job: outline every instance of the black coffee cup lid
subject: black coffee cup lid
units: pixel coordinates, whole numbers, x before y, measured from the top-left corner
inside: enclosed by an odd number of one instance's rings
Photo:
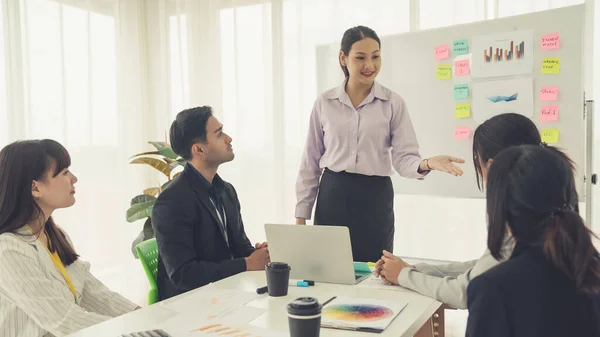
[[[265,266],[269,269],[280,270],[286,270],[290,269],[289,265],[287,263],[283,262],[271,262]]]
[[[316,298],[310,297],[300,297],[288,304],[287,309],[288,313],[292,315],[304,316],[320,314],[322,309],[321,305]]]

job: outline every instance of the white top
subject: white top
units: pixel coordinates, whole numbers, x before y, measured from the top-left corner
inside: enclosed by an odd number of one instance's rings
[[[458,309],[467,309],[467,288],[469,283],[472,279],[502,262],[496,260],[491,254],[487,249],[479,259],[465,262],[458,262],[441,265],[431,265],[424,263],[415,265],[415,269],[411,268],[403,268],[398,277],[398,281],[399,285],[435,299]],[[514,242],[510,239],[506,239],[502,251],[504,257],[509,257],[514,247]]]
[[[380,282],[381,286],[369,287],[362,285],[349,285],[331,284],[316,282],[315,286],[303,287],[289,287],[288,296],[273,298],[265,294],[260,296],[249,305],[258,308],[266,309],[266,313],[255,319],[251,325],[277,332],[285,333],[289,332],[286,305],[298,297],[308,296],[315,297],[322,303],[333,296],[357,297],[373,299],[406,301],[409,303],[392,322],[386,330],[376,337],[412,337],[419,329],[440,307],[441,303],[433,299],[396,286],[387,286]],[[168,322],[174,320],[179,316],[186,318],[195,311],[188,304],[197,303],[201,306],[204,289],[199,288],[161,302],[88,328],[71,335],[70,337],[95,337],[118,336],[122,334],[159,328],[169,332]],[[241,273],[219,281],[205,287],[215,286],[220,289],[233,289],[255,293],[256,289],[266,285],[266,276],[264,271],[251,271]],[[321,328],[320,337],[375,337],[374,333],[350,331]],[[183,307],[175,307],[176,303],[188,303]],[[173,310],[184,310],[183,314]]]
[[[79,259],[65,268],[71,279],[77,295],[75,300],[62,275],[57,269],[44,246],[32,236],[30,231],[24,228],[18,233],[29,234],[25,236],[8,233],[0,235],[0,336],[34,337],[39,336],[62,336],[134,310],[137,305],[118,294],[111,291],[90,273],[90,264]]]

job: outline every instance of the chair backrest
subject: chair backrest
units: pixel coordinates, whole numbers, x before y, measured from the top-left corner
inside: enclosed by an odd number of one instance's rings
[[[158,249],[156,240],[157,239],[153,238],[139,243],[135,248],[137,252],[148,280],[150,284],[153,289],[157,289],[157,280],[158,258]]]

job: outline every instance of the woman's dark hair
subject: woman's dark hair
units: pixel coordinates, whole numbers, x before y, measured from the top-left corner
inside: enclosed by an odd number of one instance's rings
[[[340,50],[344,53],[345,56],[348,56],[352,47],[354,43],[366,38],[373,38],[381,47],[381,43],[379,38],[375,31],[370,28],[363,26],[357,26],[346,30],[342,38],[341,42],[341,46]],[[349,78],[349,73],[347,67],[343,65],[340,60],[340,65],[344,73],[346,78]]]
[[[539,131],[534,123],[528,118],[522,115],[514,113],[508,113],[495,116],[487,120],[476,128],[473,137],[473,161],[476,174],[477,182],[479,188],[481,191],[484,185],[482,173],[481,163],[486,164],[489,159],[494,159],[499,152],[511,146],[524,145],[541,145],[541,139]]]
[[[48,139],[42,140],[34,140],[18,141],[5,146],[0,152],[0,234],[9,233],[16,233],[21,227],[32,223],[45,216],[42,210],[35,201],[31,190],[33,181],[44,181],[49,173],[54,177],[71,165],[71,158],[66,149],[56,141]],[[56,225],[50,216],[43,227],[39,227],[33,235],[37,236],[45,228],[51,243],[49,249],[52,253],[56,252],[65,266],[72,264],[79,256],[69,242],[64,234]]]
[[[579,290],[588,293],[600,294],[600,256],[592,242],[594,235],[585,225],[576,208],[577,200],[572,200],[575,183],[571,163],[557,149],[529,145],[507,148],[498,154],[490,168],[486,185],[488,224],[488,247],[493,257],[501,260],[501,249],[507,233],[507,224],[517,244],[542,247],[547,260],[568,276]]]
[[[191,160],[191,146],[198,142],[206,142],[207,138],[207,132],[206,128],[208,119],[212,116],[212,108],[209,106],[202,106],[184,110],[178,113],[175,120],[170,127],[170,137],[171,147],[174,152],[186,160]]]

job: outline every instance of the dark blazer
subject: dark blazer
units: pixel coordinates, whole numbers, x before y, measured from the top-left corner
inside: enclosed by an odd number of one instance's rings
[[[543,337],[583,337],[600,336],[599,298],[578,292],[566,275],[556,268],[545,258],[541,247],[525,246],[517,244],[511,258],[473,279],[468,286],[467,295],[469,314],[466,336],[471,337]]]
[[[240,204],[235,190],[231,184],[224,182],[216,175],[213,183],[221,182],[222,186],[220,195],[227,221],[227,226],[230,250],[226,244],[223,228],[220,224],[215,208],[209,198],[209,185],[202,181],[197,171],[190,165],[186,165],[184,170],[159,196],[152,213],[152,225],[156,236],[159,252],[157,282],[160,300],[163,300],[188,291],[236,274],[246,270],[245,258],[254,252],[254,248],[246,236],[240,212]]]

